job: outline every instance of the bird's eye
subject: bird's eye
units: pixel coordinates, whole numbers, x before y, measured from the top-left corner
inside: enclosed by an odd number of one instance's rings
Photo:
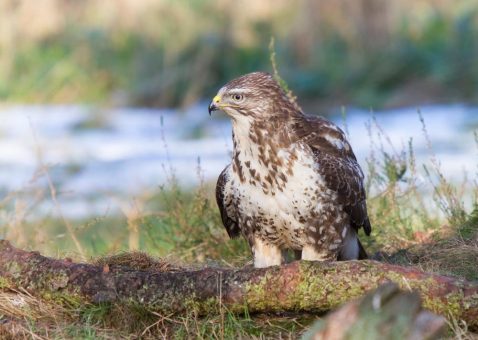
[[[233,94],[232,97],[233,100],[238,102],[242,100],[243,99],[243,95],[239,94]]]

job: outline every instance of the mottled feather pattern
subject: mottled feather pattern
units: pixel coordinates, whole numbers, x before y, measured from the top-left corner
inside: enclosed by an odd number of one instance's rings
[[[363,185],[363,173],[349,144],[343,131],[332,123],[320,117],[306,117],[299,126],[299,133],[305,134],[309,146],[313,149],[316,160],[321,166],[319,170],[326,180],[328,187],[339,193],[339,200],[345,205],[347,213],[351,216],[352,226],[356,229],[363,227],[366,235],[370,235],[371,228],[367,213],[365,189]]]
[[[230,216],[232,216],[231,208],[232,202],[231,197],[225,194],[227,183],[227,173],[228,167],[226,167],[221,173],[218,179],[216,187],[216,201],[218,205],[220,211],[221,219],[229,237],[234,238],[240,236],[240,229],[238,226],[237,222],[233,220]],[[228,214],[228,209],[230,210]]]
[[[320,117],[309,117],[298,111],[278,85],[269,74],[259,72],[240,77],[225,85],[219,92],[224,101],[222,109],[233,119],[233,155],[231,164],[226,167],[219,177],[216,192],[216,196],[223,223],[229,235],[234,237],[241,233],[247,240],[254,255],[255,266],[266,266],[281,263],[282,259],[277,259],[278,249],[293,249],[301,252],[304,259],[325,260],[365,258],[366,254],[357,237],[358,228],[363,227],[367,236],[371,230],[367,212],[363,182],[363,174],[343,131],[330,121]],[[239,93],[246,99],[239,105],[228,101],[229,96]]]

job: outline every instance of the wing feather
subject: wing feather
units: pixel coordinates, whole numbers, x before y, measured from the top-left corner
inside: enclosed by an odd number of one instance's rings
[[[237,238],[240,234],[240,230],[237,223],[230,215],[227,208],[231,203],[231,201],[226,191],[228,179],[227,173],[230,166],[227,166],[221,173],[218,179],[216,187],[216,201],[219,208],[222,221],[225,228],[230,238]]]
[[[330,121],[320,117],[311,117],[303,116],[303,120],[296,122],[294,128],[300,139],[304,141],[312,150],[318,164],[318,170],[325,181],[327,187],[337,193],[339,200],[344,206],[351,219],[352,226],[356,229],[363,227],[367,236],[371,233],[371,227],[367,212],[365,188],[363,183],[364,175],[348,142],[343,131]]]

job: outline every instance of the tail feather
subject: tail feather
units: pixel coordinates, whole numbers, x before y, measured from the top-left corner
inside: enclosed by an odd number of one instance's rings
[[[337,260],[341,261],[354,260],[359,260],[368,259],[368,255],[360,241],[357,234],[353,228],[347,234],[343,241],[342,247],[338,255]]]
[[[364,260],[369,258],[367,253],[364,248],[359,239],[357,237],[357,240],[359,248],[359,255],[358,259],[360,260]]]

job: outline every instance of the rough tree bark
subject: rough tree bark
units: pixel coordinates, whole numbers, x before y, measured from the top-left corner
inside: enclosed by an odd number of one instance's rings
[[[140,305],[159,313],[180,313],[193,310],[199,313],[215,312],[222,307],[226,307],[231,311],[240,312],[246,309],[250,312],[311,311],[321,312],[330,310],[377,287],[382,283],[390,281],[396,282],[401,288],[415,290],[420,294],[425,308],[443,316],[464,320],[473,329],[478,329],[478,282],[468,282],[448,277],[426,273],[416,269],[372,261],[352,261],[327,263],[300,261],[281,266],[262,269],[247,268],[237,269],[223,269],[213,268],[168,272],[141,271],[119,266],[101,266],[90,264],[75,263],[64,259],[54,259],[42,256],[37,252],[28,252],[17,249],[6,241],[0,241],[0,288],[25,289],[34,295],[67,303],[119,303]]]

